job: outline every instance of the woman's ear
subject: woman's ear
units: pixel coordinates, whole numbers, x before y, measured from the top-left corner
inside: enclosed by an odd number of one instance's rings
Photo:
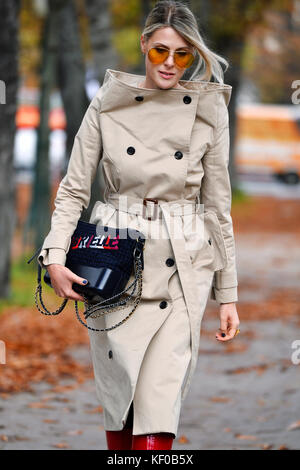
[[[144,35],[141,35],[140,43],[141,47],[141,51],[144,55],[146,51],[146,49],[144,37]]]

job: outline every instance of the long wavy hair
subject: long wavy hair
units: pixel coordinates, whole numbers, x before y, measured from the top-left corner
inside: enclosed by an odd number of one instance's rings
[[[166,27],[171,27],[194,47],[194,51],[196,54],[195,68],[189,80],[201,80],[210,81],[212,76],[218,83],[224,83],[224,72],[220,63],[224,63],[226,71],[229,66],[229,62],[224,58],[208,48],[200,34],[196,18],[188,6],[180,1],[159,0],[146,18],[143,34],[147,42],[152,34],[158,29]]]

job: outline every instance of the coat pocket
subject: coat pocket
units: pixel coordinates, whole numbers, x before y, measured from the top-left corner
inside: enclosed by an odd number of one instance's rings
[[[211,245],[214,250],[214,271],[218,271],[226,267],[228,260],[225,242],[220,223],[216,214],[214,211],[204,211],[204,215],[205,225],[211,241]]]
[[[189,251],[191,259],[193,265],[198,266],[204,266],[213,270],[214,271],[218,271],[224,268],[227,264],[227,257],[226,248],[222,232],[222,229],[216,214],[212,211],[208,211],[200,212],[200,207],[196,212],[197,216],[198,232],[200,232],[199,239],[201,242],[198,249]]]

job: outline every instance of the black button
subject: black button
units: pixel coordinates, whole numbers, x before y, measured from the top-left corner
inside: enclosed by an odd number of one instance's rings
[[[187,96],[184,96],[183,100],[185,104],[190,104],[192,100],[190,96],[186,95]]]
[[[208,242],[211,246],[212,242],[210,238],[209,237]]]
[[[109,350],[108,356],[110,357],[108,358],[112,358],[113,357],[113,353],[112,350]]]
[[[176,159],[181,159],[183,156],[182,152],[178,151],[176,151],[174,155]]]
[[[168,305],[166,301],[161,301],[159,305],[161,309],[163,309],[167,307],[167,305]]]
[[[129,147],[127,148],[127,152],[129,155],[133,155],[135,152],[135,148],[133,147]]]
[[[169,267],[173,266],[174,264],[174,260],[172,258],[168,258],[166,261],[166,265]]]
[[[136,96],[135,99],[136,101],[140,101],[139,102],[144,100],[144,97],[142,96]]]

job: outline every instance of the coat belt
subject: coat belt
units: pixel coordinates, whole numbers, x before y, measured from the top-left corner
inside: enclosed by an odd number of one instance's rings
[[[133,196],[116,193],[110,193],[105,197],[106,201],[111,203],[116,208],[121,211],[137,215],[140,215],[149,220],[155,220],[157,217],[162,219],[163,213],[162,208],[168,209],[170,215],[182,215],[195,213],[201,205],[200,202],[199,196],[194,200],[180,199],[167,202],[152,198],[138,198]]]
[[[177,216],[196,213],[199,208],[200,202],[199,197],[194,200],[179,199],[168,202],[161,201],[153,198],[139,198],[116,193],[109,193],[105,198],[106,202],[110,203],[118,210],[133,214],[140,215],[149,220],[155,219],[156,217],[163,218],[168,231],[184,296],[188,312],[191,332],[191,345],[192,355],[189,368],[182,391],[182,399],[184,399],[188,390],[197,363],[200,335],[199,302],[197,298],[197,291],[195,283],[195,274],[191,262],[190,256],[186,248],[182,225],[182,218]],[[172,231],[169,224],[171,216],[177,230],[181,231],[181,237],[172,237]],[[149,216],[148,204],[152,206],[152,212]]]

